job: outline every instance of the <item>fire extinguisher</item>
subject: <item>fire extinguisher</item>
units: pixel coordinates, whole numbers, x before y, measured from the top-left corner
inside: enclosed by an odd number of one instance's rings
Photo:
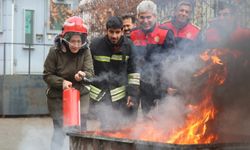
[[[63,92],[63,123],[65,127],[68,126],[80,126],[80,93],[77,89],[73,88],[68,88],[70,89],[65,89]]]

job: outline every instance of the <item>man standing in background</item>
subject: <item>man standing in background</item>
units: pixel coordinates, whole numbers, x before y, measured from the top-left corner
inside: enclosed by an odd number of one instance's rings
[[[136,24],[135,26],[135,21],[136,21],[134,16],[129,14],[125,14],[127,15],[122,16],[123,23],[123,27],[124,35],[128,37],[129,38],[130,38],[130,34],[132,29],[135,28]]]
[[[196,41],[200,31],[199,27],[198,27],[190,22],[193,11],[193,6],[191,2],[187,0],[185,0],[178,3],[175,9],[174,14],[171,20],[165,22],[161,25],[165,26],[173,31],[176,41],[177,45],[177,49],[185,50],[189,48],[193,45],[195,40]]]
[[[246,39],[249,39],[250,35],[250,30],[241,26],[240,24],[239,17],[237,13],[237,9],[235,5],[231,5],[225,2],[221,2],[218,6],[218,13],[217,17],[210,21],[208,28],[203,31],[201,35],[202,35],[202,40],[206,47],[212,48],[217,47],[215,48],[221,47],[223,47],[234,46],[236,42],[238,46],[240,41],[241,42],[246,41]]]
[[[168,51],[175,46],[175,42],[174,35],[172,31],[160,26],[157,22],[157,8],[156,4],[152,1],[148,0],[143,0],[137,7],[138,23],[138,27],[131,32],[131,39],[136,47],[136,60],[137,68],[141,73],[140,96],[142,110],[145,115],[156,105],[156,100],[162,98],[162,96],[165,92],[165,90],[161,90],[167,88],[165,84],[162,84],[160,77],[162,72],[161,71],[161,64],[164,59],[166,59]]]

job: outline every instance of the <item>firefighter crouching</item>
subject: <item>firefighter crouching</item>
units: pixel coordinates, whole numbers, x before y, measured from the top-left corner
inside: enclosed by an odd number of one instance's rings
[[[121,18],[115,16],[110,18],[109,18],[106,24],[106,30],[107,34],[103,37],[94,39],[91,43],[90,47],[92,54],[95,74],[95,78],[93,82],[90,86],[90,116],[95,116],[100,122],[100,128],[104,130],[117,129],[126,122],[136,118],[137,111],[138,105],[137,98],[139,90],[140,77],[139,73],[136,72],[135,68],[133,52],[133,46],[132,42],[128,38],[123,35],[123,24]]]

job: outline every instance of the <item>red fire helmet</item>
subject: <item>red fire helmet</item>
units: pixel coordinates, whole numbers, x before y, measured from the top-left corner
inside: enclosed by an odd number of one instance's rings
[[[86,33],[87,35],[87,27],[84,23],[82,19],[82,18],[75,16],[68,18],[64,23],[62,32],[62,36],[64,36],[66,33],[71,32]]]

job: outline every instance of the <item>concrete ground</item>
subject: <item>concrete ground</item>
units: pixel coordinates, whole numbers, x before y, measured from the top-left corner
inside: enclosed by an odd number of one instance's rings
[[[23,118],[0,118],[0,149],[3,150],[49,150],[50,148],[50,143],[52,135],[53,128],[52,124],[52,120],[48,117],[27,117]],[[68,143],[66,142],[65,146],[65,150],[69,149],[68,148]]]
[[[53,129],[52,121],[50,117],[46,116],[42,117],[24,117],[20,118],[20,117],[16,118],[0,117],[0,150],[50,150],[50,146]],[[241,122],[241,127],[245,130],[242,130],[240,134],[238,129],[235,135],[244,135],[246,134],[249,138],[250,140],[249,129],[250,121],[248,122],[245,121],[245,123]],[[94,130],[98,129],[100,124],[97,122],[88,120],[87,124],[88,130]],[[64,149],[62,150],[69,150],[69,140],[68,136],[65,140]],[[226,128],[224,129],[225,133],[229,133]]]
[[[51,118],[46,116],[47,117],[36,117],[10,118],[4,117],[0,118],[0,150],[50,150],[50,146],[53,129],[52,121]],[[97,122],[88,120],[88,130],[94,130],[98,129],[100,124]],[[64,149],[62,150],[69,150],[69,139],[67,136],[65,139]],[[250,138],[249,131],[250,130],[246,130],[245,133],[241,133],[240,135],[248,134]],[[246,124],[246,129],[249,129],[250,124]],[[236,135],[239,134],[238,132]]]
[[[0,150],[50,150],[51,137],[52,137],[53,130],[53,126],[52,121],[50,117],[44,116],[46,117],[23,117],[13,118],[4,117],[0,118]],[[89,130],[94,130],[98,128],[99,128],[99,123],[94,121],[88,121],[87,124]],[[64,149],[62,150],[69,150],[69,140],[68,136],[65,140]]]

